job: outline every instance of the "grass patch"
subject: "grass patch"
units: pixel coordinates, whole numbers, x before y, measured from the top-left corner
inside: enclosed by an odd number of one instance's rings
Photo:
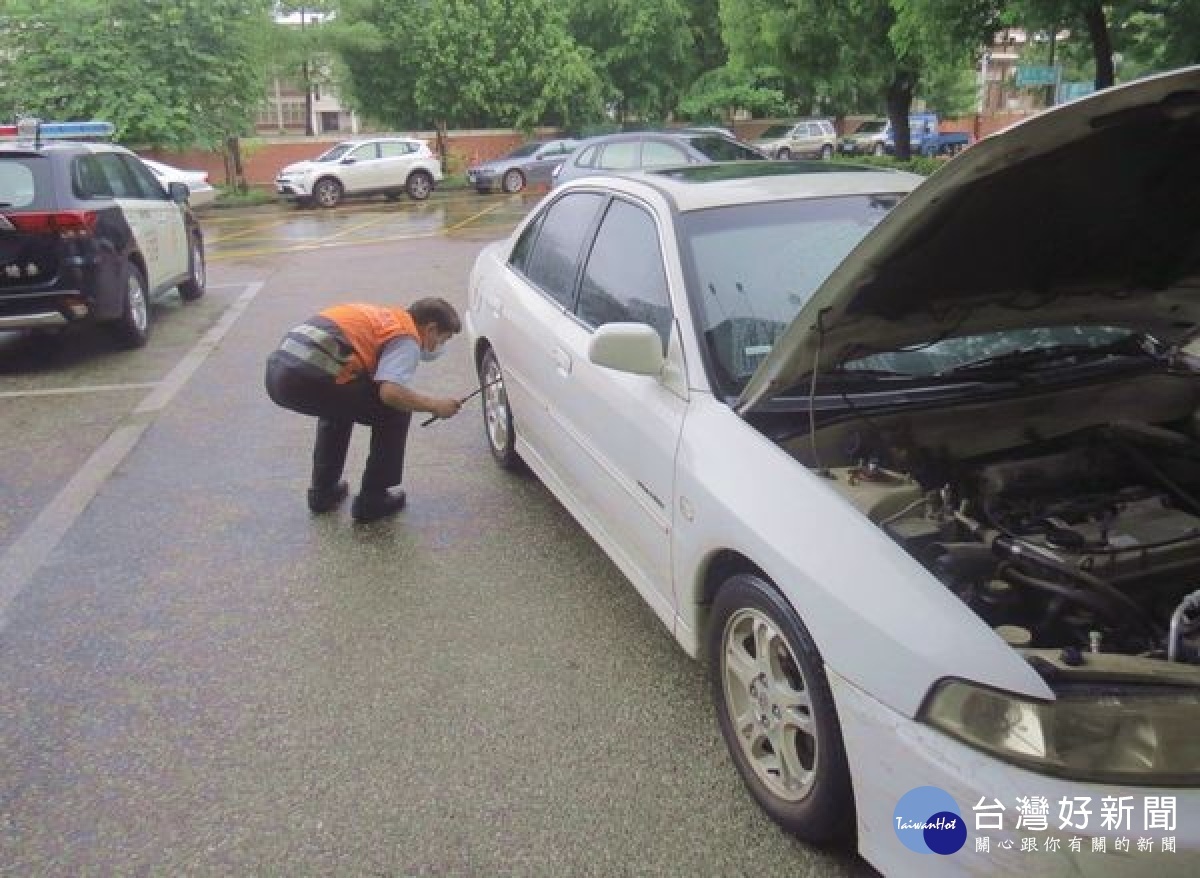
[[[240,191],[234,188],[220,186],[215,200],[213,204],[213,208],[224,208],[258,206],[278,203],[279,199],[272,189],[263,187],[251,187],[244,191]]]

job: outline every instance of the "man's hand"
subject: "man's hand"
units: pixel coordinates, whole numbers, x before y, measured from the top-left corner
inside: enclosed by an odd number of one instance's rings
[[[443,399],[434,399],[428,410],[438,418],[445,419],[452,417],[460,411],[461,407],[461,402],[456,399],[447,398]]]

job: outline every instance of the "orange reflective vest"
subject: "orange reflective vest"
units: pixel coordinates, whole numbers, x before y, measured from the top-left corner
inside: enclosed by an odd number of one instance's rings
[[[335,323],[354,353],[347,359],[336,379],[337,384],[348,383],[362,373],[373,376],[377,367],[380,349],[389,341],[399,336],[410,336],[420,342],[417,326],[411,316],[404,309],[366,304],[344,304],[325,309],[318,315]]]

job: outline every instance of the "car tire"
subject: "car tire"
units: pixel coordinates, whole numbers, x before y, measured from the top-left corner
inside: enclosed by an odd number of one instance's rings
[[[414,200],[421,201],[428,199],[433,191],[434,183],[432,176],[427,171],[419,170],[411,173],[407,179],[405,188],[410,198]]]
[[[505,193],[514,194],[521,192],[526,187],[526,178],[522,171],[514,168],[506,172],[502,179],[502,188]]]
[[[833,147],[827,144],[821,148],[820,159],[824,161],[828,161],[832,159],[833,155]]]
[[[873,155],[878,156],[884,156],[886,153],[886,149],[884,143],[876,143],[873,149]]]
[[[185,303],[197,300],[203,296],[206,290],[206,267],[203,244],[199,234],[192,234],[189,264],[189,278],[178,285],[179,296]]]
[[[321,179],[314,185],[312,193],[313,199],[316,205],[327,209],[335,207],[341,202],[344,192],[342,184],[335,179],[327,177]]]
[[[515,433],[512,414],[509,404],[500,364],[493,350],[489,348],[484,353],[479,366],[480,387],[484,388],[481,394],[481,402],[486,439],[493,458],[503,469],[514,470],[520,467],[520,460],[515,447]]]
[[[733,576],[722,585],[713,604],[707,642],[713,696],[720,728],[736,767],[750,793],[772,819],[801,840],[823,845],[842,844],[852,839],[855,823],[853,790],[835,704],[817,647],[803,623],[784,597],[761,576],[742,573]]]
[[[786,161],[791,159],[791,152],[789,148],[785,147],[779,149],[776,154],[776,158],[779,160]]]
[[[144,346],[148,340],[149,328],[149,304],[147,292],[147,285],[141,270],[137,265],[129,263],[124,291],[121,316],[109,325],[117,343],[124,349],[136,349]]]

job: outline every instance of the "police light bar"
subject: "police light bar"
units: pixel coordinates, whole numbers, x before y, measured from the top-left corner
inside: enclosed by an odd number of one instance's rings
[[[115,127],[112,123],[100,121],[66,122],[40,122],[35,119],[24,118],[12,125],[0,125],[0,138],[25,140],[37,142],[46,139],[104,138],[112,137],[115,132]]]

